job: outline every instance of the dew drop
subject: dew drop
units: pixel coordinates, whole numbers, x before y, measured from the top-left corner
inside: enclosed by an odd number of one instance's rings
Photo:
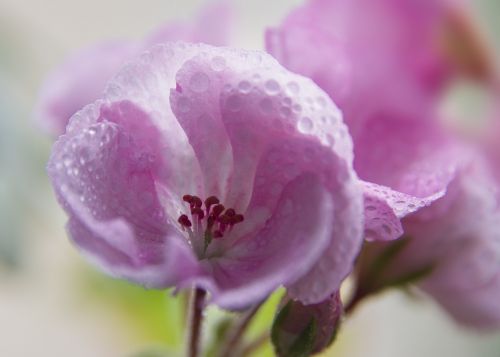
[[[280,87],[277,81],[271,79],[266,81],[264,86],[265,88],[266,93],[270,95],[275,95],[280,92]]]
[[[294,95],[298,94],[300,89],[299,85],[295,82],[290,82],[287,84],[287,88],[289,92],[293,95]]]
[[[312,130],[313,126],[313,122],[312,121],[309,117],[303,117],[299,120],[298,127],[299,131],[303,132],[304,133],[308,133]]]
[[[328,134],[326,136],[326,140],[329,145],[333,146],[335,144],[335,140],[333,136],[334,135]]]
[[[251,83],[247,81],[243,80],[245,81],[242,81],[238,84],[238,88],[241,93],[246,93],[250,92],[251,88]]]
[[[190,79],[189,86],[191,90],[197,93],[202,93],[208,90],[210,81],[209,77],[204,73],[202,72],[196,72]]]
[[[223,70],[226,66],[226,62],[224,58],[220,56],[217,56],[213,58],[211,64],[211,68],[215,71],[219,72]]]

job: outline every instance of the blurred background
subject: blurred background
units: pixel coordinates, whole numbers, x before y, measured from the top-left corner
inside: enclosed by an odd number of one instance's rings
[[[45,168],[52,140],[37,127],[33,119],[33,109],[41,83],[46,75],[73,51],[105,39],[123,38],[138,39],[160,25],[172,21],[190,21],[205,3],[201,0],[85,1],[51,0],[0,0],[0,356],[19,357],[40,356],[106,357],[153,356],[157,353],[176,353],[182,344],[184,300],[171,298],[168,292],[149,291],[107,278],[87,265],[70,244],[64,232],[65,217],[55,200],[45,172]],[[415,357],[419,356],[500,357],[500,333],[483,335],[457,327],[434,303],[397,292],[391,292],[372,299],[358,310],[352,319],[346,322],[337,344],[325,356]],[[259,50],[263,48],[263,32],[266,27],[278,24],[291,9],[302,2],[297,0],[233,0],[234,30],[231,34],[231,45]],[[475,4],[475,15],[493,40],[498,52],[500,46],[500,0],[479,0]],[[277,296],[265,306],[255,321],[251,332],[255,335],[271,322]],[[223,313],[212,309],[209,313],[209,324],[216,323]],[[467,103],[474,96],[466,92],[455,99]],[[256,356],[272,355],[267,345]]]

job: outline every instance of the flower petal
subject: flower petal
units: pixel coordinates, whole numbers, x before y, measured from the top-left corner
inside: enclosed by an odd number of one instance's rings
[[[224,86],[221,100],[222,116],[233,150],[234,170],[237,176],[232,177],[231,194],[237,207],[248,207],[247,212],[259,211],[258,206],[264,206],[272,212],[281,191],[291,179],[304,172],[316,173],[335,200],[335,215],[337,224],[329,248],[308,275],[290,290],[290,294],[306,303],[319,302],[335,291],[351,269],[353,261],[360,247],[362,209],[357,181],[351,168],[352,150],[350,138],[337,108],[311,81],[299,76],[293,76],[277,67],[275,62],[262,59],[262,67],[254,66],[246,72],[241,71]],[[247,56],[247,61],[259,61],[257,56]],[[253,195],[247,195],[253,188]]]
[[[397,239],[403,234],[403,228],[401,224],[400,219],[429,205],[436,200],[440,198],[445,194],[445,190],[440,191],[430,196],[424,198],[420,198],[395,191],[387,187],[367,182],[363,182],[364,190],[365,228],[365,239],[370,240],[379,240],[383,241]]]
[[[187,61],[177,73],[176,78],[176,88],[171,90],[170,99],[172,110],[186,134],[199,162],[204,178],[204,192],[203,197],[208,197],[214,195],[226,202],[225,198],[227,182],[232,171],[233,162],[232,149],[222,122],[219,104],[219,97],[224,80],[222,71],[215,71],[210,67],[210,63],[202,58],[195,58]]]
[[[446,134],[442,132],[435,121],[429,121],[424,118],[415,118],[397,117],[393,115],[380,115],[368,121],[363,129],[355,140],[355,159],[354,166],[360,177],[364,180],[389,187],[394,190],[421,198],[435,194],[444,190],[455,175],[459,163],[462,159],[461,154]]]
[[[150,286],[157,284],[170,284],[179,273],[153,269],[154,266],[170,266],[171,262],[164,261],[167,256],[192,256],[186,259],[188,276],[197,269],[190,250],[179,242],[173,242],[181,239],[177,229],[169,224],[156,192],[154,177],[162,165],[158,155],[160,135],[154,126],[147,126],[148,117],[130,102],[121,102],[110,105],[98,103],[86,108],[72,119],[86,118],[73,125],[83,125],[86,121],[87,127],[79,131],[71,130],[56,142],[48,167],[49,174],[59,199],[70,217],[68,228],[74,242],[100,265],[113,274]],[[145,130],[133,130],[139,121]]]
[[[246,237],[239,241],[220,258],[212,261],[213,272],[219,291],[214,292],[214,301],[220,306],[232,309],[239,309],[262,300],[283,283],[291,283],[309,270],[330,242],[334,220],[334,203],[330,194],[321,184],[317,177],[311,174],[305,174],[295,179],[286,186],[282,193],[276,210],[261,230]]]

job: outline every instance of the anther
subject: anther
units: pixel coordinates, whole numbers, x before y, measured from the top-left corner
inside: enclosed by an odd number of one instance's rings
[[[196,207],[191,209],[191,214],[194,215],[198,215],[198,219],[201,220],[203,219],[205,215],[203,210],[200,208]]]
[[[214,196],[211,196],[207,198],[204,203],[205,203],[207,214],[208,215],[210,211],[210,207],[213,205],[219,204],[219,200],[218,198]]]
[[[219,217],[218,218],[218,222],[224,225],[230,224],[231,222],[231,216],[223,215]]]
[[[202,206],[202,201],[199,197],[195,196],[192,196],[192,199],[190,203],[192,207],[198,207],[198,208]]]
[[[191,240],[195,239],[199,236],[204,239],[204,252],[206,252],[207,248],[212,240],[222,238],[226,232],[230,232],[234,226],[244,220],[244,216],[238,213],[232,208],[226,209],[220,202],[216,196],[210,196],[203,201],[198,196],[190,195],[184,195],[182,198],[183,201],[189,204],[192,222],[187,214],[181,214],[178,221],[182,228],[187,229]]]
[[[224,211],[225,207],[221,204],[217,204],[212,210],[212,215],[215,217],[217,217]]]
[[[234,209],[230,208],[228,209],[227,209],[224,215],[230,217],[232,217],[236,215],[236,213]]]
[[[244,221],[244,216],[240,214],[237,214],[232,217],[231,218],[231,224],[236,224]]]
[[[178,218],[178,222],[184,227],[188,227],[188,228],[192,226],[192,224],[187,215],[183,214]]]

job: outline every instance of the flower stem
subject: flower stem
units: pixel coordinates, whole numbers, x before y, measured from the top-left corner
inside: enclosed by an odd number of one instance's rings
[[[228,357],[232,356],[234,351],[239,343],[244,333],[255,315],[261,306],[262,302],[257,304],[253,307],[247,312],[241,318],[235,325],[231,330],[227,339],[221,350],[220,357]]]
[[[260,348],[269,340],[270,336],[269,332],[266,331],[242,348],[241,355],[241,356],[245,357],[249,356],[254,352]]]
[[[188,357],[199,357],[199,349],[201,334],[201,330],[203,317],[204,299],[205,301],[206,291],[199,288],[194,288],[192,292],[188,330]]]

